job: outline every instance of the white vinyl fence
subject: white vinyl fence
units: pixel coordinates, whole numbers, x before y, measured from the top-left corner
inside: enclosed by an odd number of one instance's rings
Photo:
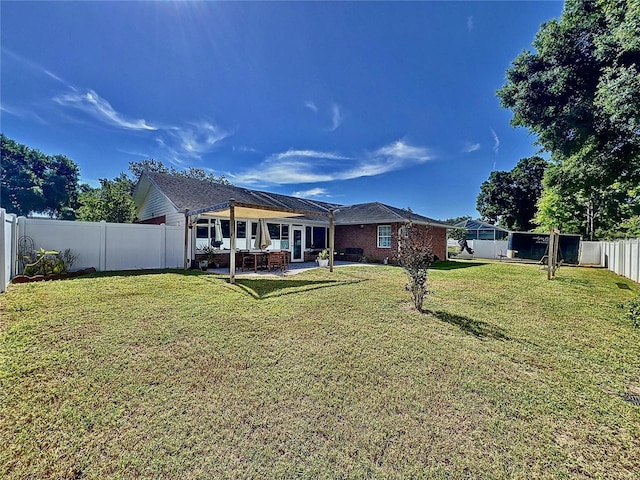
[[[17,258],[20,239],[27,237],[33,240],[36,249],[63,251],[69,248],[76,257],[72,270],[94,267],[99,271],[106,271],[169,268],[182,268],[184,264],[184,228],[176,226],[136,224],[121,224],[101,222],[80,222],[18,217],[6,213],[0,208],[0,220],[4,229],[0,238],[0,291],[4,291],[11,278],[19,273]]]
[[[599,264],[620,275],[640,283],[640,238],[623,240],[607,242],[601,242],[601,259]]]
[[[585,241],[580,242],[579,265],[603,266],[620,275],[640,283],[640,238],[612,241],[597,241],[593,242]],[[507,246],[507,241],[481,240],[469,240],[468,245],[474,252],[473,257],[466,252],[458,254],[455,258],[476,258],[497,259],[506,254]],[[448,246],[459,246],[456,240],[448,240]]]
[[[0,209],[0,225],[2,229],[0,233],[0,292],[4,292],[13,275],[12,267],[16,249],[15,238],[14,232],[16,231],[17,223],[17,219],[15,215],[7,214],[4,209]]]
[[[505,240],[468,240],[467,244],[475,253],[472,255],[465,251],[458,254],[455,258],[466,259],[474,258],[495,259],[504,258],[506,255],[508,242]],[[448,246],[460,246],[456,240],[448,239]]]

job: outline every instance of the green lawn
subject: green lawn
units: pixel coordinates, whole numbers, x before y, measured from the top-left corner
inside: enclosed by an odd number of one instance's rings
[[[0,297],[0,477],[7,478],[536,478],[638,478],[640,470],[640,408],[620,398],[625,393],[640,394],[640,329],[634,329],[616,305],[637,295],[638,285],[600,269],[562,268],[553,282],[534,265],[460,261],[440,264],[431,273],[429,314],[412,310],[402,270],[393,266],[340,267],[332,274],[323,268],[284,278],[238,279],[235,287],[220,277],[193,272],[97,275],[61,281],[15,285]]]

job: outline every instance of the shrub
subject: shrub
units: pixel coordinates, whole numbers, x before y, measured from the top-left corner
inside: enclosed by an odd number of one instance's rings
[[[25,264],[23,274],[29,276],[55,274],[66,273],[78,257],[68,249],[61,253],[56,251],[40,248],[24,259]]]
[[[625,310],[625,317],[633,322],[635,328],[640,328],[640,295],[634,299],[628,302],[619,305],[619,307]]]
[[[428,275],[428,269],[434,261],[432,242],[432,236],[428,227],[424,228],[410,222],[402,227],[398,236],[398,251],[396,255],[396,259],[398,264],[403,267],[408,277],[406,289],[411,292],[416,309],[421,312],[423,311],[423,304],[425,296],[430,293],[427,289]]]

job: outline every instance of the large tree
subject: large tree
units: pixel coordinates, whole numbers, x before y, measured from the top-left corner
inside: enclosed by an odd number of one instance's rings
[[[533,221],[536,211],[536,204],[542,192],[542,181],[545,170],[548,165],[546,161],[540,157],[535,156],[528,158],[521,159],[511,171],[492,171],[488,180],[482,183],[480,192],[477,198],[477,209],[484,220],[495,223],[509,230],[526,231],[534,227]]]
[[[563,230],[592,236],[608,231],[640,212],[635,186],[640,183],[640,3],[635,0],[567,0],[561,18],[542,25],[533,42],[534,52],[525,51],[517,57],[507,72],[507,82],[497,93],[503,106],[513,111],[513,126],[525,127],[537,137],[537,143],[552,154],[553,165],[549,168],[544,185],[544,195],[537,218],[544,227],[557,226]]]
[[[28,147],[8,138],[4,134],[0,134],[0,205],[9,212],[25,216],[35,213],[47,214],[52,217],[67,219],[74,218],[73,207],[77,198],[77,187],[79,176],[79,168],[72,160],[62,155],[49,156],[37,150]]]
[[[77,212],[77,219],[84,221],[104,221],[116,223],[132,223],[136,218],[136,208],[132,197],[132,193],[134,185],[131,179],[122,172],[119,176],[112,180],[104,178],[99,180],[101,185],[99,188],[84,188],[84,190],[79,196],[80,207]]]
[[[183,170],[179,170],[173,167],[167,167],[160,161],[153,159],[146,160],[135,162],[129,162],[129,169],[137,181],[144,171],[164,173],[181,177],[198,179],[208,181],[212,183],[231,184],[224,175],[218,176],[199,168],[189,167]]]

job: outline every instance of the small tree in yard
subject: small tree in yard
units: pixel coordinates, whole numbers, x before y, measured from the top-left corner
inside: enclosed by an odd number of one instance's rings
[[[403,267],[408,277],[408,281],[406,286],[407,290],[411,292],[416,309],[420,312],[423,312],[423,304],[425,296],[429,293],[427,289],[428,275],[428,269],[434,261],[432,242],[432,236],[429,227],[421,227],[411,222],[401,228],[397,236],[398,242],[398,251],[396,258],[399,265]]]

